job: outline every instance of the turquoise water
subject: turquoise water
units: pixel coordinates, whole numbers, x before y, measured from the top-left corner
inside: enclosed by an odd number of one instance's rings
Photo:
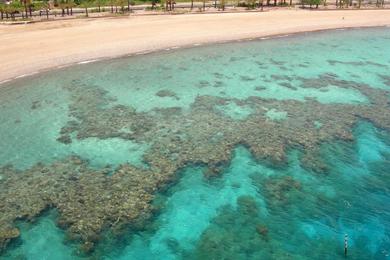
[[[390,43],[390,30],[386,28],[372,28],[304,34],[277,39],[247,41],[163,52],[75,66],[4,84],[0,89],[0,209],[0,258],[9,259],[337,259],[344,258],[344,235],[348,233],[348,259],[390,259],[390,51],[386,48]]]
[[[71,154],[77,154],[90,160],[92,164],[98,167],[104,166],[108,164],[117,164],[125,162],[130,162],[136,165],[142,165],[142,153],[147,149],[147,145],[133,142],[130,140],[125,142],[116,138],[112,138],[108,140],[96,140],[96,138],[90,138],[73,143],[69,145],[63,145],[56,140],[61,127],[69,120],[68,113],[68,107],[69,97],[67,92],[62,89],[62,84],[55,79],[49,76],[47,80],[35,79],[31,86],[24,84],[20,86],[16,86],[19,90],[13,91],[14,86],[5,86],[2,90],[2,97],[0,119],[2,123],[0,127],[0,136],[1,134],[0,146],[8,152],[0,154],[0,162],[2,165],[7,164],[11,164],[18,168],[24,169],[30,167],[38,162],[51,162],[57,159],[60,159]]]
[[[104,259],[174,259],[181,258],[212,259],[279,259],[285,257],[296,259],[342,259],[344,233],[349,235],[350,255],[351,259],[385,259],[389,256],[390,198],[388,183],[389,178],[390,140],[389,136],[379,132],[371,124],[361,123],[355,130],[356,142],[352,144],[341,143],[335,144],[324,144],[321,152],[331,166],[331,174],[315,176],[301,167],[299,161],[300,151],[291,150],[288,157],[288,167],[277,169],[257,163],[246,148],[240,146],[235,149],[233,159],[220,178],[209,180],[203,178],[204,167],[193,167],[183,170],[180,181],[157,199],[162,209],[148,230],[130,236],[125,243],[104,250],[100,257]],[[42,216],[35,225],[21,223],[21,243],[7,257],[25,256],[29,259],[76,259],[71,246],[62,244],[66,239],[63,231],[55,226],[54,214]],[[265,234],[258,233],[261,228],[266,230]]]
[[[178,184],[164,194],[162,212],[156,219],[153,229],[134,235],[129,245],[114,255],[105,255],[105,259],[175,259],[180,258],[213,259],[279,259],[285,257],[295,259],[343,259],[343,244],[344,234],[349,234],[350,255],[351,259],[384,259],[389,256],[390,203],[388,182],[389,172],[390,146],[384,143],[390,139],[382,140],[376,130],[369,124],[360,124],[355,131],[357,142],[353,144],[338,143],[324,145],[322,153],[331,167],[331,174],[324,176],[314,176],[299,165],[299,151],[291,150],[288,157],[288,167],[277,169],[258,164],[245,147],[237,147],[230,165],[226,169],[222,177],[211,181],[202,178],[202,167],[185,169]],[[258,230],[262,228],[267,231],[263,234]],[[345,156],[347,150],[350,154]]]

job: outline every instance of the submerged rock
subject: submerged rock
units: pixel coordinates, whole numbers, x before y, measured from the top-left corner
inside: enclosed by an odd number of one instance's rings
[[[64,144],[68,144],[72,143],[72,140],[70,136],[68,135],[61,135],[58,139],[57,137],[57,141],[58,141]]]
[[[164,90],[166,89],[162,90],[161,90],[156,93],[156,96],[163,97],[171,97],[176,99],[177,100],[181,99],[176,95],[176,93],[175,92],[168,90]]]
[[[259,224],[256,226],[256,230],[261,237],[266,240],[268,240],[268,233],[269,231],[267,227],[263,225]]]

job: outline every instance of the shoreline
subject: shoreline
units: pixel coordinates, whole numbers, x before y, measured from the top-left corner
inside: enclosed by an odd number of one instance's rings
[[[325,29],[321,29],[309,31],[301,31],[285,34],[280,34],[268,35],[256,37],[245,38],[232,40],[227,40],[216,42],[196,43],[189,45],[168,47],[168,48],[155,49],[147,50],[142,52],[122,54],[117,56],[110,56],[89,60],[79,61],[57,66],[44,69],[38,71],[34,71],[30,73],[18,75],[18,76],[0,81],[0,87],[5,84],[16,80],[23,79],[37,75],[45,73],[53,72],[61,69],[67,68],[78,65],[82,65],[91,63],[107,61],[115,59],[119,59],[138,56],[151,54],[163,52],[168,52],[177,50],[182,49],[193,48],[211,45],[250,41],[263,41],[275,39],[280,38],[290,37],[302,35],[309,33],[319,33],[328,31],[345,30],[353,30],[375,28],[385,28],[390,27],[390,25],[382,25],[378,26],[370,26],[348,27],[335,28]]]
[[[147,54],[184,48],[190,48],[202,45],[217,44],[240,41],[275,39],[300,34],[340,29],[353,29],[390,26],[390,10],[337,10],[333,11],[279,10],[264,12],[259,12],[216,14],[204,14],[200,17],[196,14],[173,16],[149,16],[112,19],[84,20],[76,20],[58,21],[42,24],[14,25],[15,30],[0,27],[0,41],[5,44],[0,47],[0,59],[3,64],[0,73],[0,87],[9,82],[38,74],[76,65]],[[96,37],[101,26],[106,27],[114,27],[113,39],[107,38],[100,38],[102,45],[96,45]],[[220,28],[226,20],[232,27],[230,31],[226,29],[211,36],[212,29],[206,31],[199,28],[197,22]],[[140,25],[153,25],[152,29],[143,31],[141,27],[137,27],[135,34],[123,35],[123,33],[130,31],[125,27],[134,20]],[[168,33],[150,36],[155,32],[164,28],[164,25],[172,25],[172,19],[178,26],[168,29],[179,37],[167,37]],[[250,22],[257,24],[274,22],[280,18],[288,18],[288,20],[282,20],[272,26],[257,28],[253,26],[248,29],[244,26]],[[33,52],[42,45],[49,48],[45,51]],[[31,35],[43,39],[29,43]],[[84,41],[76,42],[73,33],[77,34]],[[65,40],[51,37],[59,34],[64,35]],[[83,34],[88,28],[84,28],[90,26],[93,30]],[[66,48],[69,43],[73,43],[70,51]],[[153,37],[153,42],[144,44],[149,39]],[[280,22],[288,22],[293,19],[293,23],[285,24]],[[14,43],[7,46],[7,41]],[[235,23],[240,23],[239,28]],[[187,18],[193,18],[194,22]],[[27,45],[27,49],[23,48]]]

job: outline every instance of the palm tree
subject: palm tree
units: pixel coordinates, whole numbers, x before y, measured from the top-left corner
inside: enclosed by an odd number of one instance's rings
[[[22,1],[23,3],[24,9],[26,18],[28,18],[28,0],[24,0]],[[23,14],[22,12],[22,16],[23,18]]]
[[[167,2],[168,6],[168,10],[171,11],[174,9],[173,1],[175,0],[168,0]]]
[[[58,4],[58,6],[61,10],[62,12],[62,16],[65,16],[66,3],[65,0],[61,0]]]
[[[80,6],[84,8],[85,9],[86,17],[89,17],[88,8],[89,6],[90,8],[90,4],[89,0],[85,0],[81,2]]]
[[[101,7],[104,3],[104,0],[95,0],[94,5],[96,5],[98,8],[98,12],[101,12]]]
[[[166,10],[168,11],[172,11],[174,8],[174,0],[166,0],[165,4],[166,6]]]
[[[152,0],[151,3],[152,7],[151,5],[151,10],[154,10],[156,6],[157,2],[157,0]]]
[[[4,4],[2,7],[3,9],[4,14],[5,14],[7,20],[9,17],[9,6]]]
[[[127,0],[128,13],[129,12],[130,14],[130,4],[131,6],[130,0]]]
[[[123,15],[124,12],[124,7],[126,3],[127,0],[117,0],[117,5],[121,7],[120,8]]]
[[[76,5],[77,4],[73,1],[75,0],[68,0],[68,6],[70,9],[70,15],[73,15],[73,9]]]
[[[49,16],[50,4],[48,0],[44,0],[43,3],[42,7],[45,9],[46,13],[47,20],[49,20]]]
[[[5,7],[4,9],[4,4],[0,3],[0,19],[3,20],[4,18],[4,13]]]
[[[113,7],[114,5],[114,0],[110,0],[111,12],[112,13],[114,13]]]
[[[67,0],[65,0],[65,4],[66,12],[67,15],[70,15],[69,8],[69,1]]]
[[[30,17],[32,17],[32,10],[34,5],[33,0],[27,0],[29,13]]]

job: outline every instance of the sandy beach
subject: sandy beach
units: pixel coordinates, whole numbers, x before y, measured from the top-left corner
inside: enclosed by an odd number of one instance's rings
[[[80,62],[168,48],[242,39],[300,32],[339,28],[390,25],[390,10],[344,10],[322,11],[296,10],[277,10],[266,12],[177,15],[135,16],[116,18],[80,19],[8,26],[0,25],[0,57],[1,63],[0,82],[53,68]]]

